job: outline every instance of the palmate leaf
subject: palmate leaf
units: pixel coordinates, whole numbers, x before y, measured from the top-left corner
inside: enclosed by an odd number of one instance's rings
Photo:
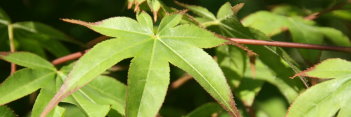
[[[74,20],[66,20],[66,21],[86,26],[99,33],[117,38],[105,41],[97,45],[80,59],[68,76],[60,90],[49,104],[45,112],[41,115],[44,115],[60,101],[65,97],[92,80],[108,68],[122,60],[128,58],[133,57],[128,76],[128,80],[126,110],[126,116],[155,116],[162,105],[167,89],[169,82],[169,62],[191,74],[208,93],[215,99],[233,116],[240,116],[236,108],[231,91],[221,70],[214,60],[205,52],[201,48],[210,48],[224,43],[225,41],[218,38],[210,32],[192,25],[182,25],[176,26],[181,19],[179,15],[167,16],[163,19],[174,23],[167,24],[162,22],[154,35],[154,32],[151,28],[152,21],[148,15],[143,12],[137,16],[138,22],[132,19],[124,17],[117,17],[108,19],[95,23],[90,23]]]
[[[328,59],[317,65],[309,69],[298,74],[299,75],[303,75],[312,77],[325,78],[336,78],[331,80],[318,84],[310,88],[300,95],[294,102],[289,109],[289,112],[287,113],[287,117],[302,117],[300,116],[308,117],[323,116],[327,117],[331,117],[335,115],[340,110],[338,117],[343,117],[351,115],[350,110],[351,106],[349,104],[351,100],[351,96],[349,92],[351,89],[351,76],[350,78],[351,71],[346,67],[345,69],[344,65],[349,66],[351,62],[345,60],[339,59]]]

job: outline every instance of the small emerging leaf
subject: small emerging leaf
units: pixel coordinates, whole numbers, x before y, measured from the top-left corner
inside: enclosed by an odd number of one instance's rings
[[[233,12],[232,7],[230,3],[228,2],[225,3],[225,4],[221,6],[217,13],[217,19],[224,19],[228,17],[229,16],[235,15],[234,14],[234,10]]]
[[[197,15],[203,18],[205,18],[209,20],[216,20],[216,17],[209,11],[205,8],[198,6],[193,5],[189,5],[181,3],[178,2],[178,4],[190,10],[196,14]]]
[[[147,2],[150,8],[153,13],[154,17],[154,21],[158,20],[157,19],[157,14],[160,8],[161,8],[161,4],[159,0],[147,0]]]

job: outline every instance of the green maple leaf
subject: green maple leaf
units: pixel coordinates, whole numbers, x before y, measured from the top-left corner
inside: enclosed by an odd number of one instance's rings
[[[328,59],[300,73],[296,74],[296,76],[301,76],[299,75],[306,76],[315,78],[326,79],[331,79],[320,83],[309,88],[295,99],[295,101],[290,105],[288,113],[287,112],[286,117],[322,117],[320,116],[331,117],[333,116],[338,117],[351,117],[351,104],[350,106],[351,98],[350,92],[351,86],[351,72],[350,68],[351,62],[341,59],[336,58],[332,59]]]
[[[208,48],[217,46],[226,42],[218,38],[212,33],[196,26],[187,24],[183,25],[178,25],[182,18],[182,16],[178,14],[167,16],[162,19],[160,24],[155,31],[151,17],[145,13],[140,13],[137,17],[137,21],[126,17],[117,17],[111,18],[95,23],[90,23],[74,20],[64,20],[73,23],[83,25],[101,34],[116,38],[105,41],[98,44],[82,57],[78,61],[68,76],[60,90],[49,104],[45,112],[52,108],[65,97],[86,84],[110,67],[124,59],[134,57],[130,66],[128,78],[126,109],[125,115],[133,117],[138,116],[145,116],[147,117],[156,116],[164,100],[170,80],[169,71],[170,71],[169,64],[170,63],[182,69],[192,75],[199,84],[233,116],[240,116],[234,102],[232,93],[221,70],[213,58],[200,48]]]
[[[0,107],[6,104],[32,93],[38,90],[40,90],[38,95],[35,101],[31,114],[32,117],[38,117],[54,95],[55,95],[57,86],[61,85],[63,80],[71,69],[73,65],[65,66],[59,70],[58,70],[48,61],[34,54],[26,52],[16,52],[6,55],[0,55],[0,58],[9,62],[22,66],[27,68],[19,70],[12,75],[7,78],[4,82],[1,82],[0,89]],[[63,102],[72,104],[82,109],[82,112],[80,114],[89,116],[90,117],[100,117],[105,116],[112,109],[118,112],[119,114],[124,115],[125,95],[125,85],[110,77],[100,75],[86,86],[80,89],[64,100]],[[51,117],[62,116],[62,114],[69,115],[67,110],[73,109],[61,106],[56,106],[46,117]]]

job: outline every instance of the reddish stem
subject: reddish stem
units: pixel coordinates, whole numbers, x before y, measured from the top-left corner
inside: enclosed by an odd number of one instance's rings
[[[280,47],[298,48],[310,49],[327,50],[336,51],[347,52],[351,53],[351,48],[349,47],[330,46],[319,45],[311,44],[295,43],[289,42],[271,41],[258,40],[248,39],[230,38],[225,39],[236,43],[242,44],[257,45],[275,46]]]
[[[179,78],[171,84],[171,88],[173,89],[177,89],[178,88],[182,85],[188,81],[192,79],[192,76],[188,74],[185,74],[185,75]]]
[[[70,54],[60,58],[56,59],[52,61],[52,64],[56,65],[61,64],[65,62],[80,58],[82,55],[83,57],[83,54],[87,52],[88,51],[89,51],[89,49],[82,52],[78,52]]]

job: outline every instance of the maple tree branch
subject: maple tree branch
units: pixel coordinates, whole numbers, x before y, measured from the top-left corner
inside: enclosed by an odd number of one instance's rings
[[[331,46],[319,45],[311,44],[297,43],[289,42],[271,41],[257,40],[249,39],[231,38],[227,38],[225,39],[236,43],[242,44],[255,45],[256,45],[275,46],[280,47],[299,48],[310,49],[325,50],[338,51],[351,53],[351,48],[349,47]]]
[[[52,64],[57,65],[64,63],[68,61],[74,60],[79,58],[85,54],[86,52],[90,50],[89,48],[88,50],[86,50],[82,52],[77,52],[61,57],[56,59],[51,62]]]

